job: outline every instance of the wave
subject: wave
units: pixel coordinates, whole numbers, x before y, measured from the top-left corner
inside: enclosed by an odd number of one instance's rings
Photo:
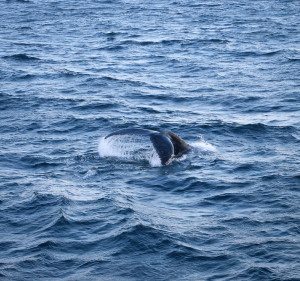
[[[255,196],[250,194],[236,193],[222,193],[224,194],[219,194],[208,197],[205,198],[206,201],[213,202],[213,203],[224,202],[232,204],[244,202],[242,203],[246,205],[249,204],[254,201],[255,197]]]
[[[192,261],[211,262],[223,262],[228,261],[231,257],[230,255],[224,254],[220,254],[204,253],[202,254],[195,250],[192,250],[186,247],[185,248],[184,250],[173,250],[167,254],[167,257],[178,260]]]
[[[208,128],[215,131],[219,131],[225,133],[227,132],[239,134],[245,134],[255,136],[255,134],[270,133],[278,133],[279,136],[284,136],[287,134],[297,133],[297,129],[293,126],[289,125],[283,126],[268,125],[263,123],[249,123],[243,124],[235,122],[225,122],[222,120],[217,120],[201,125],[197,124],[197,128],[199,126],[203,128]]]
[[[175,44],[181,43],[182,41],[183,40],[175,39],[164,39],[160,40],[156,40],[158,41],[150,40],[141,41],[135,40],[126,40],[121,42],[121,44],[126,45],[138,45],[142,46],[155,45],[164,45],[169,46]]]
[[[196,150],[200,152],[203,152],[214,153],[218,152],[218,149],[213,145],[203,139],[203,137],[201,137],[198,141],[194,142],[191,143],[192,147]]]
[[[217,261],[215,262],[225,261],[231,259],[231,256],[221,251],[215,252],[206,251],[190,243],[185,243],[173,238],[171,233],[166,230],[161,229],[152,225],[146,225],[142,223],[138,223],[133,225],[126,229],[126,228],[119,232],[116,236],[107,238],[105,241],[108,245],[119,245],[118,249],[114,256],[126,255],[134,251],[146,253],[162,253],[166,258],[179,261],[185,261],[189,262],[196,261],[206,262]]]
[[[47,77],[52,78],[57,78],[64,77],[68,78],[79,77],[83,77],[88,76],[88,78],[91,74],[91,73],[83,71],[84,70],[74,70],[66,68],[57,68],[53,67],[49,73],[45,73],[41,76],[47,78]]]
[[[125,47],[120,45],[116,45],[114,46],[108,46],[97,48],[97,50],[101,51],[105,50],[103,51],[107,51],[116,52],[121,51],[125,49]]]
[[[300,58],[287,58],[288,62],[299,63],[300,62]]]
[[[123,76],[117,77],[119,76],[113,75],[102,75],[104,76],[87,77],[81,85],[101,87],[111,85],[111,83],[121,84],[120,85],[120,87],[124,87],[124,85],[128,85],[136,87],[146,87],[150,89],[164,89],[164,86],[158,85],[157,85],[137,79],[133,79],[129,77]]]
[[[22,54],[17,54],[4,56],[1,58],[7,59],[11,59],[19,61],[36,61],[40,60],[39,58],[32,56],[26,55],[28,54],[20,53]]]
[[[62,206],[68,205],[72,202],[67,197],[60,195],[56,195],[47,193],[33,192],[33,194],[25,200],[19,201],[21,202],[15,202],[17,203],[19,207],[18,208],[23,207],[21,208],[25,211],[27,209],[35,208],[36,206],[44,208],[46,205],[51,206],[57,205]]]
[[[245,270],[244,270],[241,272],[234,274],[233,279],[234,280],[276,280],[278,279],[278,275],[277,275],[275,270],[270,268],[270,267],[261,265],[263,266],[250,266]],[[287,277],[283,278],[283,279],[292,281],[294,279],[284,279]]]
[[[14,3],[12,2],[21,3],[32,3],[32,0],[7,0],[5,1],[9,3],[11,2]]]
[[[21,162],[27,166],[33,168],[43,168],[59,166],[61,164],[57,159],[55,162],[55,160],[48,157],[37,155],[27,155],[20,158]]]
[[[215,38],[203,38],[201,39],[198,38],[194,39],[171,39],[151,40],[135,40],[129,39],[131,40],[125,40],[120,42],[123,46],[132,45],[146,46],[157,45],[165,46],[182,45],[184,46],[198,44],[211,44],[209,43],[216,44],[224,44],[229,43],[229,41],[225,39]]]
[[[260,57],[264,56],[268,57],[277,55],[282,53],[282,50],[270,51],[263,52],[259,51],[241,51],[237,50],[231,53],[236,56],[249,57]]]
[[[72,109],[79,110],[98,110],[109,109],[118,107],[118,104],[113,103],[95,102],[85,102],[78,105],[72,107]]]
[[[31,80],[36,78],[37,77],[39,76],[32,74],[24,74],[22,75],[15,76],[11,77],[14,78],[11,80],[26,80],[24,81],[28,80]]]

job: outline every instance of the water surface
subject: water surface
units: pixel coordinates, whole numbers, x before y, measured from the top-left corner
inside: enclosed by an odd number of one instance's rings
[[[299,75],[299,18],[300,6],[298,1],[174,1],[170,0],[134,1],[59,1],[19,0],[0,3],[0,207],[0,280],[299,280],[299,252],[300,116]],[[133,161],[98,156],[98,145],[100,138],[115,130],[130,127],[138,127],[173,131],[198,148],[198,152],[164,167],[153,167],[146,161]]]

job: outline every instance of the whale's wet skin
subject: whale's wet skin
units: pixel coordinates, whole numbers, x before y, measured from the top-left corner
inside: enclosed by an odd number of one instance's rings
[[[189,280],[299,280],[299,263],[300,110],[299,89],[299,1],[171,1],[167,0],[139,1],[84,1],[17,0],[0,2],[0,281],[41,280],[127,280]],[[189,152],[163,166],[156,148],[169,147],[170,136],[162,139],[159,132],[175,132],[192,148]],[[141,135],[105,136],[129,128],[144,128],[158,132],[157,138]]]

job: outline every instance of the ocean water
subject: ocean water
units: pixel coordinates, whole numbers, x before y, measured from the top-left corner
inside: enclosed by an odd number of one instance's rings
[[[300,47],[299,23],[300,1],[256,1],[108,0],[64,1],[46,0],[10,1],[0,0],[0,280],[6,280],[229,280],[299,280],[300,276],[300,199],[300,108],[299,73]],[[191,153],[167,166],[160,166],[143,157],[123,158],[119,152],[104,156],[101,141],[105,135],[116,130],[130,127],[174,131],[194,147]]]

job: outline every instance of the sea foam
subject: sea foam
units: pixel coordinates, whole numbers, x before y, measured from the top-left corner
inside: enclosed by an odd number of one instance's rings
[[[159,157],[154,148],[148,136],[140,136],[124,135],[119,136],[112,136],[108,138],[101,137],[99,141],[98,150],[100,157],[114,157],[129,160],[144,161],[148,161],[150,165],[154,167],[161,166],[161,162]]]

